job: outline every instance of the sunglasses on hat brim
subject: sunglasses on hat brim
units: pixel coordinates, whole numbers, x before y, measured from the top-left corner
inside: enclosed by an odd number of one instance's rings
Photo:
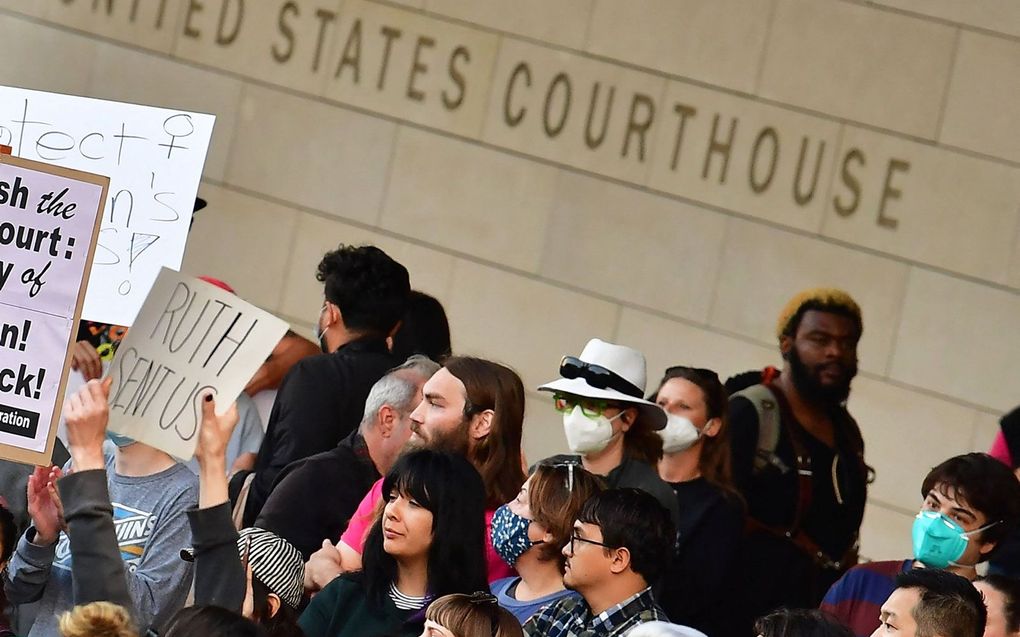
[[[564,356],[561,360],[559,372],[562,377],[569,379],[582,378],[591,386],[598,389],[611,389],[636,398],[642,398],[642,391],[637,386],[611,370],[602,366],[586,362],[576,357],[570,356]]]

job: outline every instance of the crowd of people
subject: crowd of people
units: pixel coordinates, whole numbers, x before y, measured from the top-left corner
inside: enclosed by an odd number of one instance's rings
[[[948,458],[920,479],[919,509],[910,531],[914,554],[895,561],[858,563],[859,531],[872,476],[859,427],[846,408],[863,330],[861,310],[848,293],[832,288],[809,289],[791,299],[778,318],[776,336],[783,364],[721,380],[715,371],[684,361],[650,380],[642,352],[593,337],[578,355],[550,352],[549,381],[538,388],[561,416],[569,453],[527,460],[522,451],[526,388],[511,366],[455,352],[442,304],[410,288],[408,270],[375,246],[341,246],[323,256],[317,271],[324,297],[316,322],[317,345],[290,331],[236,402],[219,415],[213,395],[204,395],[194,460],[186,464],[158,449],[107,430],[110,381],[102,376],[126,327],[88,325],[74,349],[72,366],[82,378],[65,403],[54,465],[21,471],[7,462],[0,474],[7,506],[0,509],[0,559],[5,563],[2,635],[85,637],[202,636],[345,637],[656,637],[787,637],[893,635],[904,637],[1020,637],[1019,486],[1013,458],[1020,460],[1020,414],[1007,415],[992,454],[972,453]]]

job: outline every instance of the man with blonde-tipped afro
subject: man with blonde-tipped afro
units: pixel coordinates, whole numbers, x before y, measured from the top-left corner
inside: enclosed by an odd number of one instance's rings
[[[845,406],[857,368],[857,346],[863,330],[860,308],[849,294],[833,287],[804,290],[789,301],[780,314],[776,332],[784,364],[781,372],[771,368],[763,374],[762,383],[733,394],[729,405],[734,478],[747,503],[748,522],[744,548],[744,563],[748,620],[780,607],[816,607],[830,585],[856,562],[858,535],[865,504],[869,470],[864,461],[862,435]]]

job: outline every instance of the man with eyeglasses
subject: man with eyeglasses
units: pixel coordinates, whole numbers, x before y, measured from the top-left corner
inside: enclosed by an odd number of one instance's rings
[[[679,518],[676,497],[672,490],[658,475],[657,464],[662,455],[662,439],[656,432],[664,427],[667,421],[666,414],[660,406],[643,398],[646,385],[646,364],[644,355],[638,350],[592,338],[578,357],[563,356],[559,369],[561,378],[540,386],[539,391],[553,392],[554,407],[562,416],[567,445],[575,455],[560,455],[549,458],[545,462],[559,462],[580,461],[586,470],[604,477],[609,488],[630,487],[641,489],[653,495],[670,514],[674,527]]]
[[[665,570],[672,551],[675,531],[666,509],[651,495],[639,489],[623,488],[604,491],[590,498],[579,513],[570,540],[562,549],[566,562],[563,584],[579,593],[581,598],[569,597],[558,600],[536,614],[524,626],[524,633],[530,637],[613,637],[627,634],[633,627],[646,622],[669,621],[653,599],[651,587]]]

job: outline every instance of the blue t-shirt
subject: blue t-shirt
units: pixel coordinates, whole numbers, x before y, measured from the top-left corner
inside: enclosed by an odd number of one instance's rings
[[[564,597],[580,597],[575,591],[564,589],[537,599],[526,601],[520,601],[509,595],[508,591],[520,582],[521,577],[507,577],[495,581],[490,584],[490,590],[497,599],[499,605],[513,614],[522,625],[542,608]]]

